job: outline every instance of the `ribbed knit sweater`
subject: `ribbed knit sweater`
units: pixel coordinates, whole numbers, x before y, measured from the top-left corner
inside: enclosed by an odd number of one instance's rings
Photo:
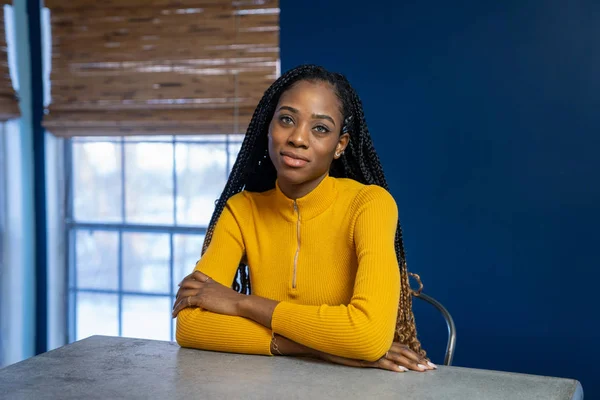
[[[272,317],[272,331],[253,321],[242,317],[222,315],[197,308],[186,308],[178,314],[176,338],[180,346],[217,351],[270,355],[271,331],[319,351],[349,358],[373,361],[383,356],[393,341],[400,292],[399,271],[394,246],[397,218],[397,206],[391,195],[379,186],[361,184],[353,180],[327,177],[306,196],[293,200],[285,196],[277,185],[275,189],[262,193],[242,192],[230,198],[218,221],[209,247],[195,267],[223,285],[230,286],[241,260],[249,265],[252,294],[278,301]]]

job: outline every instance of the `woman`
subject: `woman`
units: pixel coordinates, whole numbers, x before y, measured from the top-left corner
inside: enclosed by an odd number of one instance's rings
[[[181,282],[172,315],[177,318],[177,341],[181,346],[210,350],[254,354],[311,356],[346,365],[379,368],[400,372],[409,370],[426,371],[437,367],[428,361],[417,339],[401,233],[395,201],[386,190],[387,184],[367,128],[360,99],[344,76],[316,66],[299,66],[281,76],[265,93],[257,107],[231,174],[214,212],[204,244],[203,255],[192,273]],[[237,272],[239,281],[230,289]]]

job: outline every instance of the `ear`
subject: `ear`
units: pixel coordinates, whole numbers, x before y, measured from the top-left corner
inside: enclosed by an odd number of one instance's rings
[[[335,151],[334,155],[334,159],[339,159],[344,152],[349,142],[350,138],[349,132],[344,134],[340,135]]]

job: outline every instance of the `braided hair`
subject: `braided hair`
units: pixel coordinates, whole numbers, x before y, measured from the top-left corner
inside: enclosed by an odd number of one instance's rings
[[[361,102],[357,94],[343,74],[329,72],[321,67],[313,65],[302,65],[287,72],[277,79],[266,91],[258,104],[247,129],[246,135],[223,192],[218,200],[207,231],[202,253],[204,253],[210,243],[217,222],[229,198],[243,190],[254,192],[263,192],[274,188],[277,176],[276,171],[268,155],[268,129],[280,97],[287,90],[300,81],[323,82],[329,83],[340,101],[340,110],[344,120],[342,133],[349,133],[350,139],[343,155],[338,159],[334,159],[330,168],[330,175],[334,177],[350,178],[364,184],[374,184],[389,190],[379,158],[374,148],[367,126]],[[401,295],[398,307],[397,321],[394,340],[404,344],[423,357],[425,352],[417,338],[416,329],[412,307],[412,295],[416,293],[410,288],[409,275],[419,279],[417,275],[408,273],[400,223],[398,222],[395,240],[395,249],[399,266],[401,283]],[[251,290],[247,265],[240,264],[232,288],[239,292],[248,294]]]

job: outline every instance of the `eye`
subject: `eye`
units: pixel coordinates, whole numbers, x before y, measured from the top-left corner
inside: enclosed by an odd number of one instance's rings
[[[286,115],[282,115],[284,116],[280,116],[279,119],[282,123],[286,125],[290,125],[294,122],[292,118]]]
[[[323,125],[316,125],[314,129],[318,131],[316,132],[323,133],[329,133],[330,131],[331,130],[327,127]]]

